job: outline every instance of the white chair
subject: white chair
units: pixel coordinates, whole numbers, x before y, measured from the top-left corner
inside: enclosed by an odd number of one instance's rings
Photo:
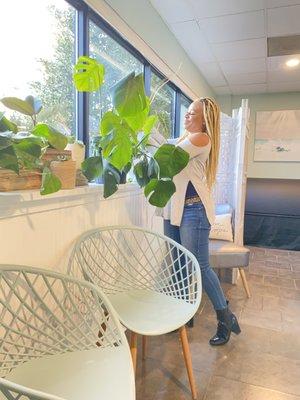
[[[202,291],[200,269],[196,258],[186,249],[174,241],[162,235],[136,227],[122,227],[115,226],[95,229],[84,234],[78,239],[71,256],[69,267],[69,273],[78,277],[82,277],[94,283],[104,291],[118,314],[121,322],[131,331],[131,349],[134,367],[136,369],[137,345],[137,334],[147,336],[164,334],[179,329],[189,379],[193,398],[196,399],[196,389],[185,325],[194,315],[199,307]]]
[[[0,377],[0,399],[15,400],[97,400],[95,399],[135,400],[135,388],[134,375],[130,351],[124,334],[115,312],[99,288],[89,283],[58,273],[29,267],[0,265]]]

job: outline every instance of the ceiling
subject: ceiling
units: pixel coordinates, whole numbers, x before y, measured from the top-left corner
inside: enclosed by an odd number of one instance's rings
[[[286,67],[285,62],[293,56],[283,56],[267,57],[267,37],[287,36],[300,34],[300,0],[150,0],[184,49],[217,94],[241,94],[275,92],[300,91],[300,65],[292,69]]]

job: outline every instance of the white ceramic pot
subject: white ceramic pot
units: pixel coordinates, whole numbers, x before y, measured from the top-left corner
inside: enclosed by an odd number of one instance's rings
[[[76,143],[71,143],[67,144],[66,149],[66,150],[70,150],[72,153],[72,160],[76,162],[76,169],[81,169],[81,165],[85,158],[85,147],[83,144],[75,142]]]

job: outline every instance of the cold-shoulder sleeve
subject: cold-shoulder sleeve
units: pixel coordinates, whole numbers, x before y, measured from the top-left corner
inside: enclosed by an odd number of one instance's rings
[[[200,155],[207,151],[208,146],[210,146],[210,142],[208,145],[204,146],[197,146],[192,143],[189,139],[190,138],[185,138],[185,139],[178,143],[177,146],[181,148],[187,152],[190,156],[190,158],[193,158]]]

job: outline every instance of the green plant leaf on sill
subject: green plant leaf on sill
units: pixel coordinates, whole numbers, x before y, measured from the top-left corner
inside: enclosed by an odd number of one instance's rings
[[[120,175],[119,171],[114,168],[111,164],[107,163],[104,169],[103,177],[104,179],[104,198],[108,198],[109,197],[116,192],[118,188],[118,184],[120,183]]]
[[[149,182],[150,180],[148,176],[148,167],[149,167],[147,158],[148,157],[144,156],[134,165],[133,171],[137,181],[140,187],[142,187],[146,186]]]
[[[176,191],[176,186],[172,180],[153,179],[145,186],[144,191],[145,196],[147,197],[150,204],[157,207],[163,207],[167,204],[171,197]]]
[[[112,111],[108,111],[103,115],[100,126],[100,132],[102,137],[106,136],[107,135],[114,129],[117,127],[121,126],[122,122],[121,118],[116,114]]]
[[[49,125],[42,123],[40,123],[36,125],[32,131],[32,134],[39,137],[44,137],[49,142],[51,146],[58,150],[64,150],[68,142],[68,141],[67,137]]]
[[[4,112],[0,113],[0,132],[10,131],[14,133],[15,133],[19,130],[18,129],[17,125],[9,120],[4,116]]]
[[[160,170],[160,178],[171,178],[178,174],[183,168],[185,168],[189,161],[189,154],[184,150],[177,146],[170,144],[164,144],[158,148],[153,157],[157,162],[159,166]]]
[[[20,99],[16,97],[5,97],[0,100],[7,108],[8,108],[21,113],[29,116],[33,116],[35,113],[34,109],[30,103],[25,100]]]
[[[131,161],[132,153],[132,144],[129,135],[127,134],[127,130],[122,127],[117,127],[110,132],[111,140],[107,143],[106,147],[103,147],[103,155],[113,166],[119,170],[121,170]]]
[[[111,95],[113,104],[118,113],[122,117],[129,117],[134,116],[142,112],[149,106],[149,102],[147,97],[145,93],[143,73],[136,76],[134,71],[123,79],[113,86],[111,90]]]
[[[142,131],[146,133],[146,134],[150,134],[151,131],[158,121],[158,119],[157,115],[151,115],[149,116],[148,116],[143,126]]]
[[[105,70],[104,66],[94,59],[84,56],[80,56],[78,60],[74,67],[73,79],[76,89],[81,92],[91,92],[96,91],[100,88],[103,83],[104,78]]]
[[[12,133],[8,131],[0,133],[0,150],[4,149],[12,145],[13,141],[12,140]]]
[[[101,156],[96,156],[90,157],[83,161],[81,165],[82,171],[83,173],[89,181],[91,181],[102,175],[103,169],[103,165],[102,156],[100,155]]]
[[[42,183],[41,187],[40,192],[41,195],[45,195],[53,193],[59,191],[61,188],[61,183],[58,177],[51,172],[51,170],[47,167],[45,167],[42,174]]]
[[[31,95],[30,95],[25,98],[25,100],[26,102],[31,105],[32,109],[34,110],[34,114],[36,114],[36,115],[40,112],[42,108],[42,104],[41,100]]]
[[[14,149],[12,145],[11,146],[4,148],[0,150],[0,167],[5,169],[9,169],[13,171],[17,174],[19,174],[19,163]]]

